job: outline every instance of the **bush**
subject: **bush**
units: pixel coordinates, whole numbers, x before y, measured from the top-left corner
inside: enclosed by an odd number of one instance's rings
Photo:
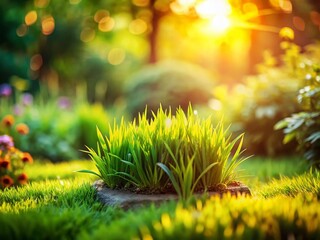
[[[147,66],[128,79],[125,85],[125,89],[127,101],[128,111],[136,117],[138,112],[143,112],[147,104],[149,110],[156,111],[160,103],[165,108],[171,107],[173,109],[180,107],[186,111],[189,103],[196,104],[206,104],[210,98],[214,83],[211,76],[203,69],[197,66],[187,63],[176,61],[164,61],[156,64]]]
[[[281,46],[285,49],[285,53],[282,57],[284,63],[278,67],[276,60],[268,55],[266,57],[265,63],[259,66],[259,75],[247,77],[244,84],[235,87],[229,91],[226,87],[222,86],[215,89],[214,93],[215,101],[212,108],[221,107],[221,112],[225,113],[227,121],[234,124],[232,129],[235,133],[240,130],[246,133],[246,140],[244,145],[248,152],[257,155],[266,155],[273,156],[285,154],[291,154],[293,149],[297,146],[297,142],[293,141],[289,144],[285,145],[278,139],[282,139],[285,135],[280,131],[274,131],[274,126],[277,122],[286,117],[301,110],[301,106],[296,99],[296,93],[302,84],[302,80],[309,70],[308,63],[311,59],[319,57],[319,45],[315,44],[306,48],[306,52],[302,53],[300,48],[294,44],[289,42],[283,42]],[[235,100],[230,100],[231,96]]]
[[[280,129],[284,128],[285,137],[283,141],[285,144],[295,139],[299,144],[298,149],[303,152],[306,159],[310,161],[310,164],[320,169],[320,65],[315,63],[311,65],[312,61],[309,66],[309,72],[306,76],[303,88],[300,89],[297,99],[303,111],[293,114],[279,122],[275,127],[276,129]]]
[[[123,121],[118,125],[110,126],[109,136],[104,136],[98,131],[99,146],[97,152],[89,148],[88,153],[97,166],[99,174],[90,171],[82,170],[86,172],[96,174],[111,188],[128,188],[134,191],[138,189],[149,192],[163,192],[174,191],[183,199],[190,197],[194,191],[204,191],[225,186],[235,179],[235,170],[242,160],[241,156],[242,135],[231,141],[221,123],[213,128],[211,118],[203,120],[198,117],[189,106],[187,115],[180,107],[173,116],[170,111],[166,112],[161,107],[153,116],[152,120],[148,121],[146,111],[131,123],[127,124]],[[236,150],[232,157],[231,150]]]
[[[57,162],[74,159],[78,158],[82,156],[80,150],[87,146],[95,148],[97,144],[96,134],[92,134],[96,131],[97,126],[107,133],[107,127],[110,117],[101,104],[95,104],[91,105],[83,101],[75,103],[67,97],[51,98],[46,99],[42,96],[35,99],[29,94],[22,94],[20,100],[15,104],[8,104],[1,115],[9,111],[14,111],[16,119],[21,122],[26,122],[29,127],[29,134],[22,137],[18,133],[13,133],[17,147],[24,151],[28,151],[35,157],[42,159],[47,159],[53,162]]]

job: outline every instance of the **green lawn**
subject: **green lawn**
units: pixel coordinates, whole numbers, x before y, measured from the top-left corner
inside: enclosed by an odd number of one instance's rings
[[[30,184],[20,188],[7,190],[0,194],[0,239],[216,239],[320,239],[320,174],[308,172],[306,163],[299,158],[268,159],[262,158],[253,158],[243,162],[240,181],[248,185],[253,193],[252,197],[241,197],[237,199],[227,195],[222,199],[218,198],[195,200],[183,204],[172,202],[166,203],[158,207],[151,206],[129,211],[125,211],[111,207],[105,207],[95,200],[95,193],[91,185],[96,177],[86,174],[73,172],[82,169],[96,170],[91,161],[74,161],[67,163],[56,164],[35,162],[26,169],[30,179]]]

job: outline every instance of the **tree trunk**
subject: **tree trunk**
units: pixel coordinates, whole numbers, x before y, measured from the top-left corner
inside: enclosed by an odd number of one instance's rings
[[[154,4],[152,7],[152,11],[153,15],[151,22],[151,31],[149,35],[149,45],[150,49],[149,58],[149,63],[152,64],[156,63],[158,59],[157,58],[157,41],[159,26],[159,21],[161,17],[161,12],[160,12],[154,8]]]

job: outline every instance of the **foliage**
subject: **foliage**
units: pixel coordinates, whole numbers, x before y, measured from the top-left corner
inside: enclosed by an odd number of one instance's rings
[[[150,110],[156,111],[160,103],[165,108],[171,107],[173,110],[181,106],[185,111],[190,103],[194,104],[206,104],[209,100],[214,83],[210,74],[200,67],[192,64],[178,61],[163,61],[156,64],[147,66],[143,68],[127,80],[125,85],[125,89],[128,111],[135,116],[144,110],[147,105]]]
[[[231,141],[221,122],[214,128],[210,117],[205,120],[200,119],[193,111],[190,104],[186,115],[180,107],[173,116],[171,110],[165,111],[160,107],[157,112],[153,114],[153,119],[149,121],[147,117],[147,110],[136,120],[128,124],[123,121],[118,125],[110,126],[109,136],[105,136],[98,130],[98,137],[99,143],[97,152],[89,147],[88,152],[100,173],[94,173],[103,179],[107,186],[111,188],[138,188],[144,191],[167,191],[173,188],[181,198],[185,199],[191,196],[194,191],[213,189],[220,184],[227,184],[235,179],[235,170],[242,160],[241,151],[243,135]],[[234,151],[233,157],[230,155]]]
[[[95,134],[92,134],[95,130],[97,126],[107,133],[107,125],[111,118],[112,114],[107,113],[102,104],[89,104],[85,101],[75,101],[66,97],[47,97],[43,94],[34,98],[31,94],[26,93],[18,97],[18,102],[14,104],[9,99],[4,99],[4,105],[0,104],[2,108],[1,109],[0,116],[13,111],[17,120],[21,122],[26,122],[29,127],[29,134],[22,137],[18,133],[13,133],[16,140],[16,145],[20,148],[31,153],[34,156],[44,159],[48,159],[54,162],[69,160],[82,157],[79,150],[87,146],[95,148],[97,140]]]
[[[19,134],[24,135],[28,134],[29,130],[27,124],[21,123],[14,125],[15,118],[11,115],[6,115],[2,120],[0,124],[0,189],[26,184],[28,181],[28,175],[24,171],[25,164],[34,162],[32,156],[27,152],[22,152],[14,146],[14,141],[11,136],[14,128]]]
[[[221,86],[214,90],[214,97],[217,99],[212,102],[212,107],[226,114],[226,120],[232,122],[234,127],[232,130],[236,132],[240,130],[245,132],[247,136],[244,146],[246,147],[249,153],[253,153],[257,155],[272,155],[288,154],[297,145],[296,141],[292,141],[289,145],[285,145],[278,139],[282,139],[284,135],[281,131],[274,131],[274,125],[279,121],[300,110],[301,106],[296,99],[296,93],[301,85],[305,75],[309,74],[310,70],[310,62],[319,57],[319,44],[314,44],[306,47],[305,52],[301,54],[301,49],[292,42],[284,41],[281,45],[285,52],[282,57],[283,61],[283,65],[277,66],[277,61],[267,53],[265,63],[258,66],[260,74],[253,76],[247,78],[245,84],[236,86],[229,91],[227,87]],[[231,94],[236,101],[230,101]]]
[[[313,165],[318,168],[320,168],[320,65],[311,62],[309,66],[307,66],[309,70],[308,74],[306,74],[304,85],[300,90],[297,97],[299,103],[303,111],[293,114],[279,122],[275,127],[276,129],[280,129],[284,128],[285,137],[283,141],[286,143],[296,139],[299,144],[298,149],[303,152],[306,159],[310,161],[311,165]]]

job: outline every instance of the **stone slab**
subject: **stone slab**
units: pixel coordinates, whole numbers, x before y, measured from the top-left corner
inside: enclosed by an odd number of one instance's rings
[[[147,205],[152,203],[156,205],[166,201],[176,201],[179,199],[177,194],[141,194],[123,190],[119,190],[111,189],[106,186],[102,180],[96,180],[93,185],[97,192],[97,196],[98,200],[102,202],[104,205],[120,207],[120,208],[127,209],[134,208]],[[241,184],[234,186],[228,186],[224,189],[219,191],[210,191],[206,193],[210,196],[214,195],[218,195],[222,196],[224,194],[229,192],[232,195],[237,196],[238,194],[252,196],[249,188],[243,184],[239,183]],[[200,196],[204,194],[202,194],[195,194]]]

